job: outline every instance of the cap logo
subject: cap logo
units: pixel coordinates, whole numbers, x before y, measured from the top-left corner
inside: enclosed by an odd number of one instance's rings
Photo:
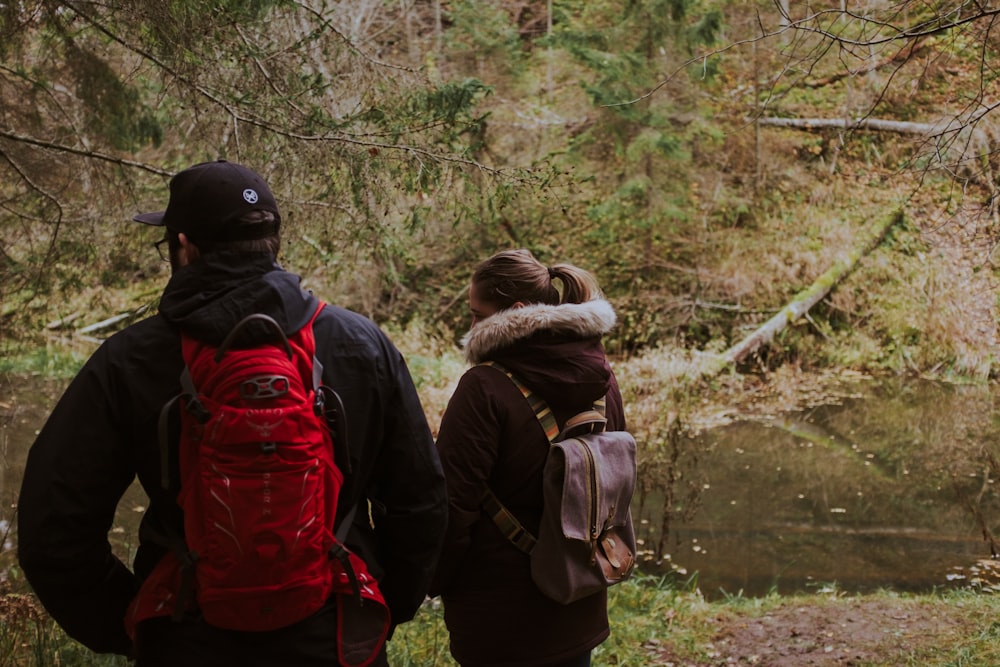
[[[247,188],[242,192],[244,200],[250,204],[255,204],[258,200],[258,194],[255,190]]]

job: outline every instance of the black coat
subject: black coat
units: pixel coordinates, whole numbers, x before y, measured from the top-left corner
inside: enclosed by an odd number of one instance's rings
[[[216,345],[244,315],[262,311],[275,318],[290,335],[308,322],[319,302],[299,287],[299,279],[262,255],[251,262],[227,262],[225,257],[201,260],[174,273],[162,297],[158,314],[131,326],[104,342],[69,385],[29,452],[18,505],[18,557],[25,574],[45,608],[70,635],[96,652],[130,653],[131,646],[123,625],[126,609],[141,582],[165,551],[147,538],[168,523],[180,532],[183,520],[175,499],[178,488],[161,489],[157,421],[162,406],[180,391],[181,356],[178,328]],[[365,498],[372,500],[374,532],[360,511],[346,543],[363,556],[379,582],[396,624],[412,618],[426,594],[441,545],[446,519],[446,498],[441,467],[409,371],[400,353],[374,323],[353,312],[327,305],[314,322],[318,358],[324,366],[324,383],[336,390],[345,404],[353,472],[349,475],[338,501],[340,515]],[[149,498],[132,569],[113,555],[107,537],[119,499],[137,475]],[[169,479],[180,479],[175,468]],[[174,451],[171,467],[178,465]]]
[[[487,484],[528,530],[537,535],[542,509],[542,470],[550,445],[531,407],[509,378],[495,368],[476,364],[463,375],[442,419],[437,444],[448,483],[450,528],[432,591],[442,596],[453,655],[461,665],[500,667],[546,665],[572,658],[602,642],[609,634],[606,593],[599,593],[564,606],[545,597],[531,581],[529,557],[509,543],[480,505]],[[608,430],[625,430],[621,394],[599,339],[615,323],[614,312],[606,301],[595,301],[584,304],[528,307],[498,312],[474,326],[464,343],[470,363],[492,360],[502,364],[549,404],[560,426],[575,413],[591,408],[596,399],[606,397]]]

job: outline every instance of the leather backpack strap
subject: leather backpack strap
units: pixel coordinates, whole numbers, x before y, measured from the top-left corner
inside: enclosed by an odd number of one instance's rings
[[[575,430],[584,428],[591,433],[595,433],[603,431],[606,425],[607,420],[603,414],[594,408],[577,414],[568,420],[557,437],[557,441],[561,441],[569,437]]]
[[[593,410],[603,417],[606,417],[606,397],[602,397],[594,401]]]

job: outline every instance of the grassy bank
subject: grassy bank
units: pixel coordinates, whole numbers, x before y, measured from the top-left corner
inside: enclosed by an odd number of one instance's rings
[[[886,592],[863,596],[843,596],[830,585],[824,593],[800,596],[734,597],[708,603],[696,590],[675,587],[658,578],[641,575],[610,591],[611,637],[593,652],[593,665],[667,666],[779,665],[785,667],[808,665],[907,666],[1000,665],[1000,624],[996,621],[1000,600],[995,596],[967,590],[925,595],[902,595]],[[415,667],[455,665],[447,655],[445,630],[438,603],[429,603],[414,622],[402,627],[393,643],[394,665]]]
[[[804,596],[769,596],[757,599],[734,597],[709,603],[695,589],[675,587],[659,578],[640,575],[610,592],[611,637],[594,651],[594,665],[703,667],[729,665],[832,665],[879,666],[919,665],[927,667],[1000,665],[1000,597],[970,590],[923,595],[902,595],[886,592],[863,596],[844,596],[827,586],[828,592]],[[123,658],[93,655],[68,638],[45,615],[30,596],[7,594],[0,597],[0,666],[127,665]],[[390,663],[397,667],[447,667],[457,664],[448,656],[447,634],[439,601],[428,601],[415,620],[399,628],[390,646]]]

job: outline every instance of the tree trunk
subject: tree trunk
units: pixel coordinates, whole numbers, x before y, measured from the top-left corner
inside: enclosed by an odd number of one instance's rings
[[[902,211],[896,211],[875,225],[861,241],[843,260],[839,261],[813,283],[810,287],[796,295],[780,312],[747,337],[720,355],[703,370],[703,375],[714,375],[733,364],[740,362],[763,345],[771,342],[775,336],[796,320],[802,317],[837,285],[852,272],[860,260],[878,246],[892,227],[904,220]]]
[[[792,22],[790,15],[790,4],[789,0],[779,0],[778,5],[780,16],[780,30],[782,34],[782,43],[787,45],[791,40],[791,36],[789,32]]]

